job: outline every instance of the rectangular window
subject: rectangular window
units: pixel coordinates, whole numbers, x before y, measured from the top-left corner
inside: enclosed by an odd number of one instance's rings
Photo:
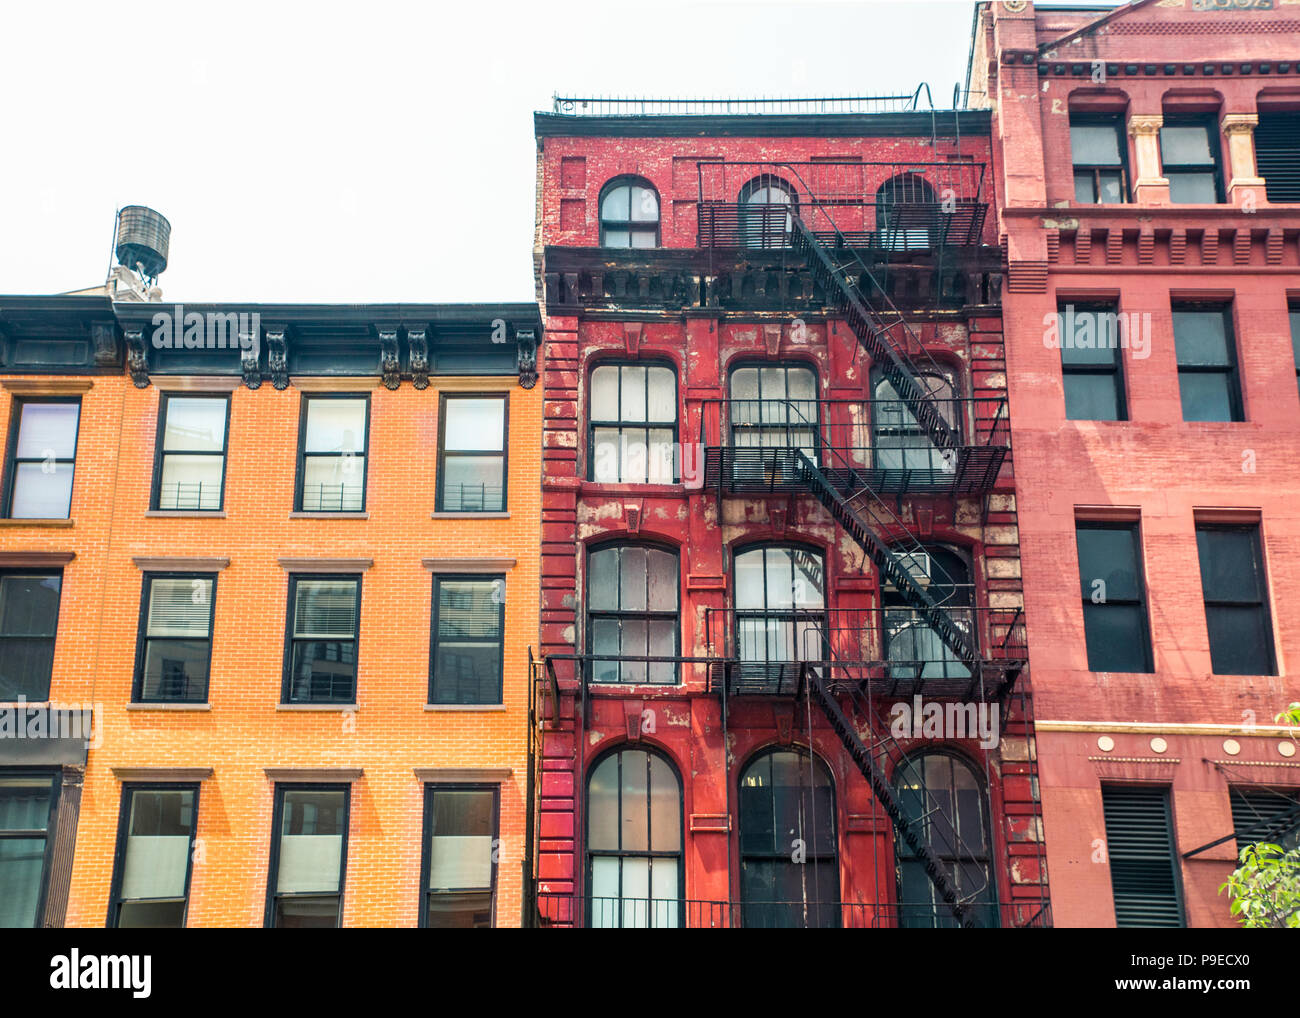
[[[39,926],[42,918],[49,862],[49,838],[52,816],[59,789],[57,778],[48,774],[0,776],[0,928],[33,928]]]
[[[434,704],[502,704],[505,576],[439,576],[434,576],[429,703]]]
[[[439,464],[435,507],[437,511],[458,512],[504,512],[506,507],[507,449],[507,396],[443,395],[441,399],[439,431]]]
[[[62,577],[60,572],[34,572],[23,570],[0,571],[0,702],[17,700],[20,696],[29,701],[48,701],[52,673]]]
[[[1117,926],[1121,928],[1154,927],[1183,927],[1184,923],[1168,788],[1101,786],[1108,853]]]
[[[1058,329],[1067,420],[1127,420],[1119,329],[1118,307],[1114,304],[1099,303],[1078,305],[1066,304],[1058,309]]]
[[[1099,116],[1071,116],[1070,121],[1070,133],[1076,202],[1084,204],[1099,204],[1124,203],[1128,201],[1127,164],[1127,145],[1124,133],[1122,115],[1115,114]]]
[[[1076,533],[1089,671],[1150,673],[1152,669],[1152,654],[1144,592],[1138,523],[1113,523],[1079,522]]]
[[[331,396],[304,396],[301,414],[298,475],[297,510],[314,512],[360,512],[365,510],[366,470],[369,400],[367,396]]]
[[[1262,842],[1281,845],[1286,850],[1300,848],[1300,794],[1296,791],[1252,787],[1230,789],[1230,799],[1238,852],[1251,845]]]
[[[594,550],[588,555],[587,576],[588,645],[591,653],[609,657],[591,662],[592,681],[599,683],[630,683],[673,684],[677,683],[680,634],[679,611],[679,572],[677,555],[668,549],[650,546],[608,545]]]
[[[107,925],[122,928],[181,928],[185,926],[199,789],[197,785],[127,785],[123,787],[118,837],[114,864],[113,891]]]
[[[8,518],[41,519],[68,518],[70,511],[79,423],[80,403],[78,399],[15,400],[11,423],[5,505]]]
[[[266,925],[278,928],[336,928],[341,925],[342,899],[346,861],[351,786],[276,784]]]
[[[495,786],[457,786],[428,784],[425,793],[424,848],[422,868],[422,903],[421,926],[431,928],[491,928],[494,924],[494,898],[497,868],[495,848],[499,832],[499,789]]]
[[[672,368],[660,365],[606,364],[595,368],[591,375],[589,407],[588,479],[607,483],[646,484],[671,484],[677,481],[674,459],[674,444],[677,439],[676,377]]]
[[[176,396],[163,394],[160,412],[159,433],[153,508],[159,510],[219,511],[223,505],[229,399],[224,396]]]
[[[290,577],[288,641],[283,699],[286,703],[355,703],[357,668],[357,640],[361,586],[361,576],[295,576]]]
[[[1272,628],[1267,600],[1267,587],[1258,526],[1228,526],[1203,524],[1196,527],[1198,551],[1213,674],[1275,675]]]
[[[1260,112],[1258,124],[1253,133],[1258,176],[1264,178],[1267,200],[1271,203],[1300,203],[1300,112]]]
[[[1170,185],[1170,202],[1175,203],[1214,204],[1222,202],[1223,198],[1219,167],[1220,137],[1214,118],[1165,116],[1160,132],[1162,172]]]
[[[1292,307],[1289,312],[1290,328],[1293,350],[1293,358],[1295,364],[1298,388],[1300,388],[1300,309]]]
[[[1184,421],[1244,421],[1241,395],[1236,366],[1235,345],[1230,308],[1223,306],[1212,307],[1174,303],[1172,310],[1182,410]]]
[[[207,700],[216,579],[214,574],[147,574],[144,579],[134,695],[135,702],[203,702]]]

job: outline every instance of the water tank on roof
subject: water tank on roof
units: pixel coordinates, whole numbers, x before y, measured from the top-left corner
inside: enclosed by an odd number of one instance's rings
[[[171,227],[169,221],[157,211],[143,206],[133,205],[122,208],[119,213],[115,252],[119,263],[133,270],[139,269],[149,279],[155,278],[163,272],[167,265]]]

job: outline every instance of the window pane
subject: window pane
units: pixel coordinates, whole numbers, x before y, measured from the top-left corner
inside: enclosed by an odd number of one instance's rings
[[[648,779],[649,754],[641,751],[623,751],[621,796],[622,802],[622,826],[620,832],[620,848],[624,851],[649,851],[648,823],[649,819]]]
[[[352,638],[356,633],[356,608],[357,582],[353,580],[299,580],[296,585],[294,636],[298,637],[309,636],[328,638]]]
[[[59,604],[61,577],[57,575],[8,574],[0,577],[0,636],[54,636]]]
[[[460,890],[492,887],[492,851],[495,832],[495,794],[490,790],[449,789],[433,791],[431,802],[428,890]]]
[[[647,569],[646,561],[647,549],[638,547],[623,547],[620,553],[620,596],[619,607],[625,611],[646,611]]]
[[[159,484],[159,509],[219,509],[222,502],[223,456],[168,454],[163,459]]]
[[[675,422],[676,415],[675,375],[671,369],[664,367],[647,367],[647,383],[649,387],[648,420],[652,422]]]
[[[678,604],[677,558],[673,553],[660,549],[645,549],[648,572],[648,610],[653,611],[676,611]]]
[[[631,198],[632,188],[628,185],[618,185],[607,191],[601,204],[601,218],[606,221],[613,222],[627,222],[631,217]]]
[[[1097,200],[1094,182],[1094,177],[1092,171],[1084,171],[1074,173],[1075,193],[1075,201],[1082,204],[1095,204]]]
[[[1172,172],[1167,174],[1170,184],[1170,199],[1172,203],[1205,204],[1216,204],[1218,200],[1217,187],[1214,174],[1209,172],[1177,173]]]
[[[1076,533],[1082,597],[1091,600],[1094,593],[1094,581],[1099,579],[1104,582],[1104,595],[1106,600],[1137,600],[1142,596],[1138,572],[1136,533],[1132,528],[1103,528],[1079,526]]]
[[[1115,124],[1072,124],[1070,130],[1072,157],[1074,166],[1118,166],[1121,162],[1118,131]]]
[[[588,848],[593,851],[616,851],[618,847],[618,790],[619,786],[618,769],[619,756],[615,754],[605,757],[597,766],[589,779],[588,792]]]
[[[1089,670],[1097,672],[1149,672],[1148,642],[1145,630],[1145,608],[1141,605],[1084,603],[1085,631]]]
[[[632,249],[648,249],[656,247],[656,235],[653,230],[636,229],[630,235]]]
[[[47,831],[52,791],[51,779],[46,778],[0,778],[0,831]]]
[[[1100,171],[1098,175],[1102,190],[1101,203],[1124,203],[1126,196],[1123,189],[1122,175],[1116,171]]]
[[[277,901],[274,924],[277,928],[336,928],[338,924],[339,900],[337,896],[282,899]]]
[[[444,434],[444,449],[451,451],[465,450],[472,451],[502,450],[503,444],[505,413],[505,401],[498,398],[455,398],[446,400],[446,418]]]
[[[147,616],[147,635],[154,637],[191,637],[206,638],[209,634],[209,622],[211,613],[213,581],[209,579],[191,577],[187,578],[152,578],[149,582],[149,604]]]
[[[757,368],[748,367],[746,368],[739,368],[732,372],[730,382],[731,396],[733,400],[757,400],[759,396]]]
[[[211,398],[167,398],[167,414],[163,439],[163,451],[178,450],[192,452],[200,451],[221,452],[224,446],[224,440],[227,400]]]
[[[1099,374],[1066,374],[1063,379],[1064,385],[1066,416],[1068,420],[1100,420],[1113,421],[1121,419],[1116,376],[1112,373]]]
[[[287,790],[283,793],[281,821],[279,862],[275,893],[320,892],[337,892],[339,886],[343,836],[346,820],[343,791]]]
[[[596,421],[618,421],[618,397],[619,367],[610,365],[597,367],[592,373],[591,390],[591,420]]]
[[[603,246],[613,248],[631,248],[631,236],[628,230],[624,230],[609,229],[602,231],[603,239]]]
[[[1220,311],[1187,311],[1174,310],[1172,314],[1178,366],[1228,366],[1233,363],[1227,327],[1226,315]]]
[[[203,702],[206,698],[211,643],[206,640],[201,641],[168,639],[146,642],[141,689],[141,697],[146,700],[182,700]]]
[[[766,607],[764,575],[765,577],[764,553],[763,549],[755,549],[738,554],[735,559],[735,603],[737,608],[742,610],[761,609]]]
[[[426,928],[439,929],[490,928],[492,924],[492,894],[488,892],[457,893],[445,892],[427,894]]]
[[[36,913],[41,891],[46,842],[44,838],[0,838],[0,928],[34,927],[36,920]]]
[[[437,613],[432,695],[434,703],[499,703],[500,699],[502,639],[501,608],[497,595],[499,580],[440,580],[436,581]]]
[[[621,421],[639,423],[646,421],[646,368],[638,366],[621,366],[620,371],[621,409]]]
[[[1296,366],[1297,372],[1300,373],[1300,312],[1292,310],[1289,315],[1291,336],[1292,340],[1294,361]]]
[[[1067,366],[1079,365],[1110,366],[1117,364],[1119,345],[1119,323],[1116,309],[1078,308],[1068,306],[1058,313],[1058,334],[1060,338],[1062,363]]]
[[[72,459],[75,451],[80,406],[76,403],[25,403],[21,405],[18,438],[16,444],[16,456],[20,459]]]
[[[501,455],[469,456],[468,455],[445,456],[443,463],[443,510],[475,512],[484,511],[502,511],[504,507],[504,464]]]
[[[1257,541],[1257,530],[1197,529],[1197,542],[1203,590],[1206,600],[1262,603],[1265,591]]]
[[[356,662],[356,642],[296,641],[293,646],[293,658],[291,666],[289,702],[325,701],[330,702],[352,702],[355,696]]]
[[[1215,156],[1211,146],[1211,136],[1207,127],[1202,125],[1190,125],[1186,126],[1163,126],[1160,130],[1160,139],[1162,163],[1170,165],[1203,165],[1214,166]]]
[[[1235,382],[1230,374],[1215,372],[1179,372],[1179,383],[1183,420],[1190,422],[1225,422],[1237,419],[1234,409]]]
[[[181,928],[184,922],[185,900],[179,901],[124,901],[120,906],[116,926],[120,928]]]
[[[366,419],[367,402],[363,399],[308,399],[304,452],[363,452],[365,445]]]
[[[1206,612],[1213,673],[1235,675],[1274,675],[1272,647],[1272,635],[1266,614],[1262,607],[1230,606],[1207,606]]]
[[[37,463],[17,463],[14,473],[10,517],[17,518],[54,519],[67,517],[69,513],[74,471],[72,464],[45,461]]]
[[[659,209],[657,196],[652,190],[635,184],[630,190],[631,194],[630,217],[633,222],[651,223],[659,221]]]
[[[121,898],[184,898],[193,821],[193,790],[137,790],[132,792],[120,893]]]
[[[302,507],[304,511],[360,511],[363,507],[363,485],[365,474],[365,459],[363,454],[332,456],[306,456],[303,462],[303,480]]]

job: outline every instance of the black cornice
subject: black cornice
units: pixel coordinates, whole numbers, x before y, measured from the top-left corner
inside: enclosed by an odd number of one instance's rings
[[[952,137],[955,120],[962,136],[988,135],[991,131],[991,113],[988,109],[951,111],[862,114],[766,114],[647,116],[578,116],[540,112],[534,113],[535,137],[599,136],[632,137],[929,137],[937,130],[941,139]]]

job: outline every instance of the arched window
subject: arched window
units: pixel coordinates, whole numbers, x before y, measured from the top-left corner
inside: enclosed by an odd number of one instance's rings
[[[908,758],[897,766],[894,782],[904,814],[914,823],[913,828],[931,849],[980,926],[998,926],[997,892],[991,864],[991,839],[984,781],[968,763],[952,754],[932,752]],[[924,861],[913,853],[901,837],[895,836],[900,927],[952,927],[958,924],[926,873]]]
[[[925,250],[933,245],[939,207],[933,187],[924,178],[912,173],[902,173],[884,182],[876,193],[877,231],[881,246],[886,250],[900,251]]]
[[[624,656],[673,658],[679,655],[679,604],[678,557],[673,551],[650,545],[617,544],[600,546],[589,553],[587,570],[587,627],[589,650],[593,655],[611,655],[608,659],[595,660],[592,665],[592,681],[600,683],[643,683],[673,685],[678,681],[676,661],[621,660]]]
[[[955,473],[956,457],[950,452],[946,454],[937,448],[906,402],[902,400],[889,380],[877,374],[873,390],[872,411],[876,468],[884,470],[905,470],[921,475],[913,479],[920,482],[943,480],[943,475]],[[957,391],[953,380],[947,375],[928,373],[916,376],[922,390],[928,392],[940,415],[954,432],[961,433]]]
[[[926,679],[964,679],[970,677],[970,671],[930,625],[923,614],[909,603],[896,588],[887,582],[882,591],[884,619],[885,658],[893,664],[899,676]],[[924,587],[931,598],[968,635],[973,633],[973,589],[970,579],[970,571],[964,559],[948,548],[931,547],[909,556],[914,578]]]
[[[792,228],[792,211],[797,211],[797,203],[791,186],[776,175],[764,174],[745,184],[739,195],[740,213],[740,235],[743,246],[751,248],[782,248],[790,246],[790,235]]]
[[[746,766],[740,778],[739,819],[743,921],[746,927],[780,928],[795,927],[830,927],[839,926],[839,888],[834,795],[831,775],[821,760],[803,750],[772,749],[757,756]]]
[[[783,672],[789,663],[826,660],[825,568],[823,556],[819,551],[801,546],[768,545],[750,548],[736,553],[734,564],[735,633],[739,658],[743,665],[758,665],[760,673],[771,675]]]
[[[648,182],[637,178],[618,178],[606,185],[600,197],[600,242],[602,247],[615,248],[656,248],[659,244],[659,230],[660,210],[658,195]]]
[[[683,872],[682,793],[680,781],[674,767],[658,752],[624,748],[603,757],[591,771],[587,789],[587,885],[590,897],[588,927],[677,927],[682,925]]]
[[[670,484],[676,482],[675,444],[677,440],[677,401],[676,376],[672,367],[660,364],[633,363],[629,364],[601,364],[592,371],[589,396],[588,479],[610,483],[645,484]]]

